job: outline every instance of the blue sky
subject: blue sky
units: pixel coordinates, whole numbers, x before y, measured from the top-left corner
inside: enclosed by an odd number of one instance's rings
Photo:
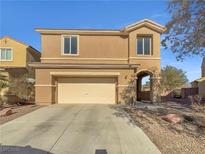
[[[113,1],[106,0],[102,1],[98,0],[89,1],[83,0],[85,1],[75,0],[77,1],[59,0],[54,1],[42,0],[44,1],[36,0],[19,1],[17,0],[5,0],[7,1],[0,0],[0,37],[7,35],[26,43],[30,45],[39,50],[41,49],[40,39],[40,35],[33,29],[38,27],[43,28],[81,28],[118,29],[122,27],[142,19],[147,18],[155,21],[161,24],[166,24],[170,17],[166,9],[167,7],[167,0],[136,0],[128,1],[124,0],[118,1],[117,0]],[[202,58],[198,56],[192,57],[188,57],[182,62],[177,62],[175,55],[171,51],[161,48],[161,66],[172,65],[178,68],[182,68],[183,70],[187,72],[188,79],[191,81],[200,77],[201,75],[201,64]]]

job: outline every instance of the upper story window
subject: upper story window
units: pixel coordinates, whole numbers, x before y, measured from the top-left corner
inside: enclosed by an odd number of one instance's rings
[[[78,55],[78,51],[79,53],[78,48],[79,50],[78,46],[79,40],[77,35],[65,35],[62,37],[63,41],[62,39],[63,44],[62,42],[63,55]]]
[[[138,36],[137,39],[137,55],[151,55],[152,53],[152,37],[150,36]]]
[[[0,48],[0,61],[12,61],[13,57],[12,53],[12,49],[10,48]]]

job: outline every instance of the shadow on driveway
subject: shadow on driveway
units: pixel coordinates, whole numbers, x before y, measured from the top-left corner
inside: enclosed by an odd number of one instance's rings
[[[4,145],[0,145],[0,154],[53,154],[50,152],[39,149],[33,148],[30,146],[29,145],[24,147],[20,146],[16,146]]]
[[[108,154],[106,149],[96,149],[95,154]]]
[[[113,105],[115,106],[111,106],[109,107],[115,111],[113,114],[114,115],[117,117],[119,117],[123,119],[128,119],[127,123],[129,124],[127,125],[133,125],[131,126],[135,125],[140,126],[144,126],[142,124],[138,122],[133,120],[127,112],[125,112],[123,108],[125,108],[125,106],[123,105]]]

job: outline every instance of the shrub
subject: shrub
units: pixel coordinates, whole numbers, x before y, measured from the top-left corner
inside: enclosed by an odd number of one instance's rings
[[[174,90],[173,91],[173,98],[181,98],[181,89],[176,89]]]
[[[189,101],[191,104],[192,105],[196,105],[194,104],[199,105],[202,103],[202,98],[198,95],[194,95],[192,96],[188,96]]]

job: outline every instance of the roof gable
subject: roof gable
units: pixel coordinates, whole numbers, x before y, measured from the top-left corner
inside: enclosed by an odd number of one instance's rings
[[[139,21],[129,25],[123,28],[122,31],[129,32],[133,31],[142,27],[147,27],[157,32],[162,33],[166,30],[166,27],[155,22],[148,19],[144,19],[144,20]]]
[[[40,53],[39,51],[31,46],[28,45],[22,42],[12,38],[8,36],[5,36],[1,38],[0,39],[1,40],[7,39],[15,42],[24,46],[24,47],[33,49],[35,52]]]
[[[196,80],[192,81],[193,82],[200,82],[205,81],[205,77],[201,77],[203,78],[200,78]]]
[[[24,43],[14,39],[8,36],[5,36],[0,39],[2,40],[6,39],[5,40],[7,39],[13,41],[26,47],[27,47],[29,46]]]

